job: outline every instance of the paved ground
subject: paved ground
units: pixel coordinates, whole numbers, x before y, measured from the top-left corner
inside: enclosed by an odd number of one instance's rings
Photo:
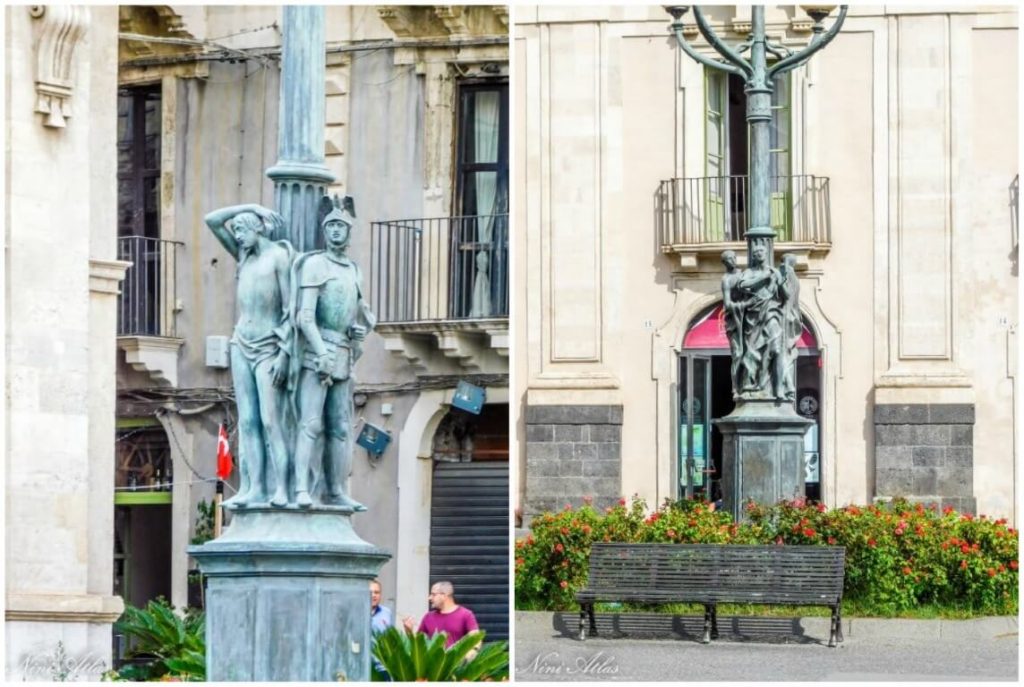
[[[704,618],[652,614],[598,615],[598,636],[581,642],[574,638],[579,614],[517,612],[515,618],[515,677],[517,681],[635,680],[640,681],[968,681],[1018,681],[1018,618],[987,618],[969,621],[844,619],[844,642],[835,649],[827,648],[829,618],[719,618],[720,638],[706,646],[699,642]]]

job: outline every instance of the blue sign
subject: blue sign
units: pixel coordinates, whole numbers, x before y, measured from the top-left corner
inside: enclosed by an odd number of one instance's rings
[[[468,382],[463,380],[458,383],[452,402],[452,406],[473,414],[479,415],[485,400],[485,390]]]
[[[381,455],[386,449],[391,440],[391,436],[387,431],[368,422],[365,422],[357,438],[356,443],[375,455]]]

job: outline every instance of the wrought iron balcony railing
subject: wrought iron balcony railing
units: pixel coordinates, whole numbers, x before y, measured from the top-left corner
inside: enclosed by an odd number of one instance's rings
[[[370,280],[371,302],[381,323],[407,323],[436,321],[507,318],[509,310],[508,275],[508,214],[499,215],[429,218],[373,222],[371,230],[371,269]]]
[[[671,250],[670,246],[684,246],[744,240],[748,224],[749,178],[745,175],[712,177],[678,178],[662,181],[656,199],[660,241],[663,250]],[[776,242],[827,244],[831,243],[831,228],[828,178],[809,175],[769,177],[771,225],[777,233]]]
[[[176,267],[176,249],[182,242],[137,236],[126,236],[118,239],[118,259],[131,262],[121,286],[118,307],[118,336],[138,336],[175,337],[174,310],[176,299],[175,271]]]

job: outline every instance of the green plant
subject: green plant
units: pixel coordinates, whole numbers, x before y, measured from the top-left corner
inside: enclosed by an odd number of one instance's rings
[[[215,511],[216,507],[215,503],[202,499],[196,505],[197,514],[196,514],[194,535],[191,539],[191,545],[201,545],[214,538]]]
[[[467,658],[474,648],[482,642],[485,633],[481,632],[463,637],[445,650],[446,635],[440,633],[428,638],[424,633],[408,633],[393,626],[375,636],[373,655],[384,668],[385,673],[374,671],[372,677],[374,681],[490,681],[507,679],[509,666],[508,646],[506,641],[483,645],[475,656]]]
[[[126,605],[124,613],[115,627],[133,642],[128,658],[144,659],[123,667],[117,674],[119,678],[133,680],[151,680],[169,676],[191,681],[203,681],[205,677],[205,659],[204,614],[188,609],[183,616],[179,616],[163,598],[148,602],[145,610]]]
[[[703,499],[667,502],[649,514],[645,502],[635,497],[628,505],[625,499],[600,514],[588,503],[577,510],[567,506],[562,512],[542,514],[533,520],[531,533],[515,544],[516,604],[518,609],[574,610],[575,591],[585,586],[590,545],[595,541],[802,545],[838,545],[846,547],[844,606],[864,615],[893,616],[928,607],[932,613],[973,614],[1016,614],[1018,606],[1018,533],[1004,521],[960,514],[948,508],[941,512],[898,499],[886,504],[830,508],[801,499],[767,506],[748,504],[744,523],[734,523],[728,513],[713,510]]]

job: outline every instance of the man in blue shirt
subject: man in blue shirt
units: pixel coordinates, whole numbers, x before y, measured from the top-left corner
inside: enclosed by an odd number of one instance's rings
[[[373,633],[380,632],[393,625],[393,612],[388,608],[380,605],[382,593],[381,585],[378,579],[374,579],[370,583],[371,607],[371,629]]]

